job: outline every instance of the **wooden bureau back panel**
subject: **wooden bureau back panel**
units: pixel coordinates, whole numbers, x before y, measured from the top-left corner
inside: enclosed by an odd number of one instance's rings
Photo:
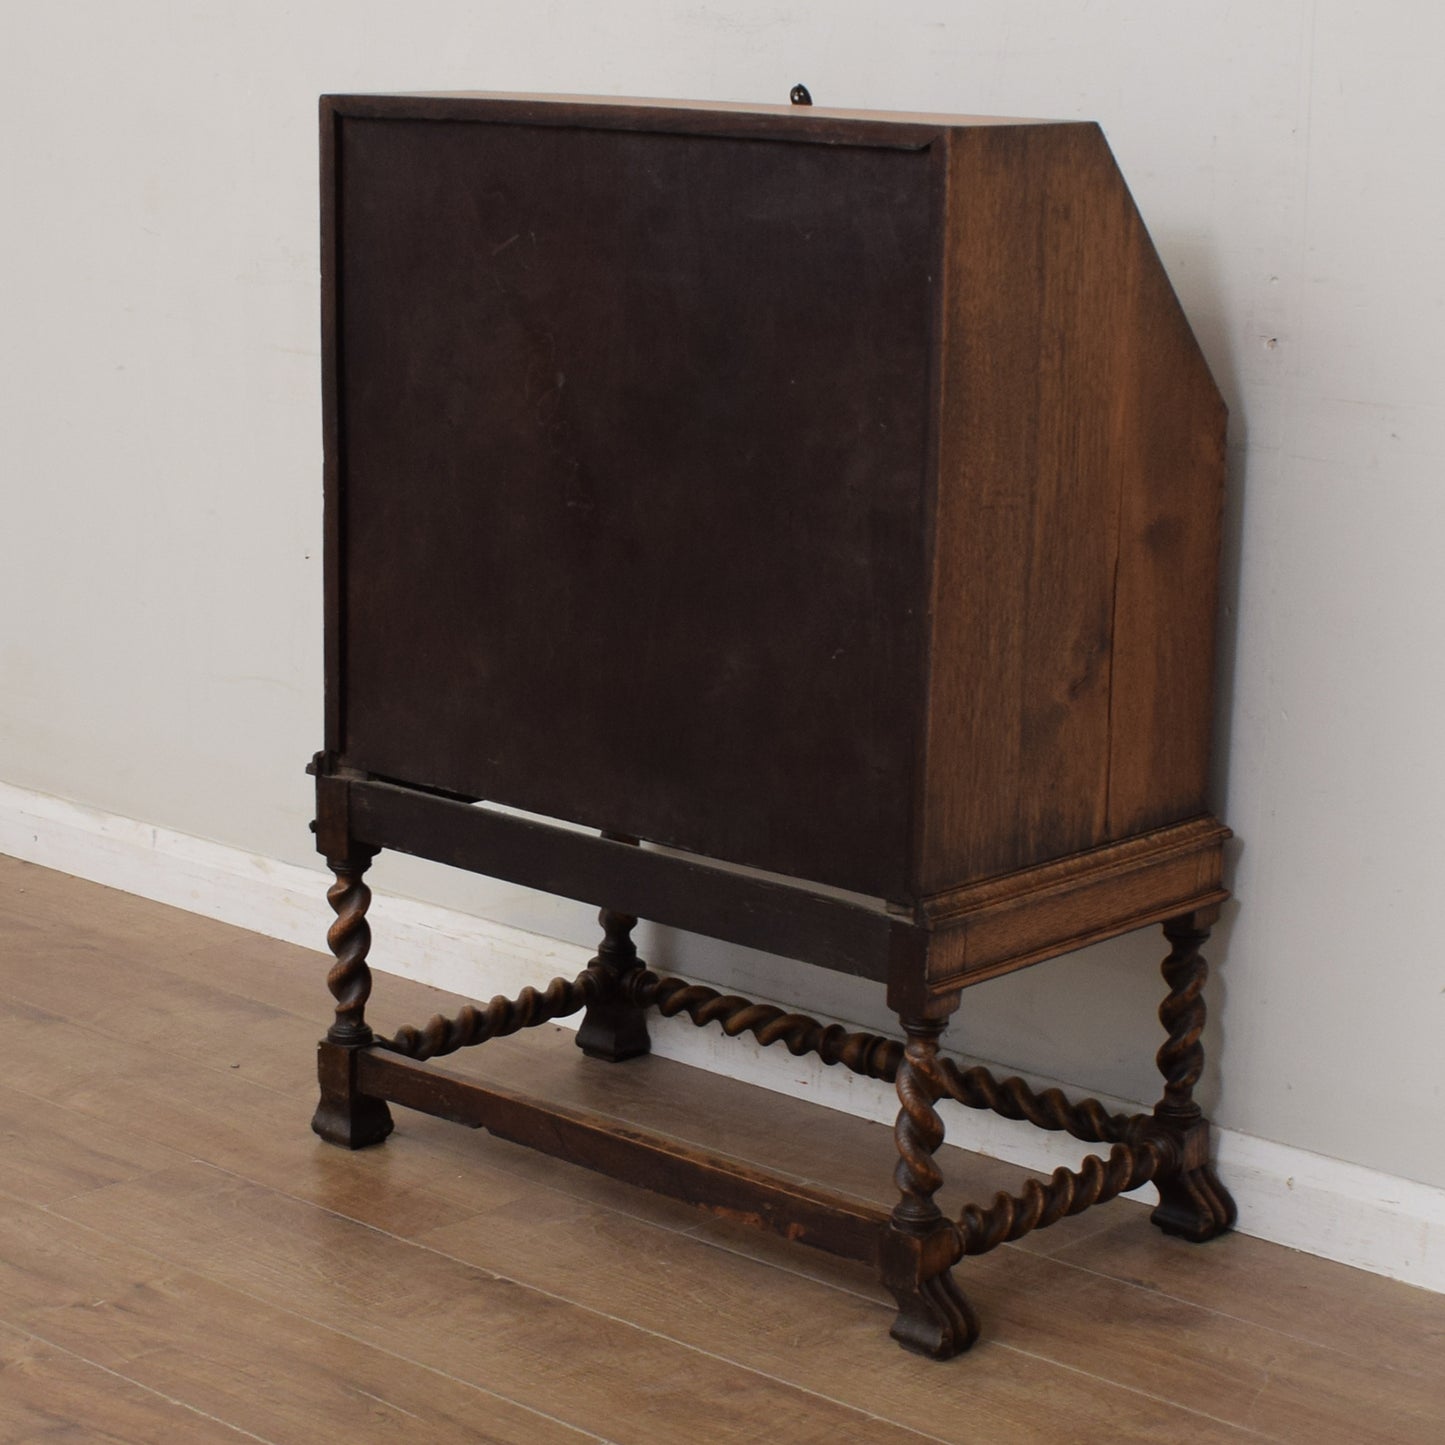
[[[332,656],[334,750],[356,767],[883,897],[906,892],[920,705],[937,173],[925,151],[530,125],[349,117],[339,123],[335,174],[332,511],[340,538]]]

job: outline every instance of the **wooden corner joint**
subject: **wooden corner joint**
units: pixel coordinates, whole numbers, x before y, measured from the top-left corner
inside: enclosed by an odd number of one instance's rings
[[[930,1278],[950,1268],[964,1256],[964,1239],[958,1223],[945,1217],[937,1221],[925,1232],[910,1232],[899,1227],[895,1221],[880,1235],[880,1263],[885,1285],[904,1284],[917,1279]]]

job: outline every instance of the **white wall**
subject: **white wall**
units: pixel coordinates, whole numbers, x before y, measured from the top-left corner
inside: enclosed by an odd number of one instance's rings
[[[1208,1099],[1229,1129],[1445,1186],[1445,971],[1439,962],[1445,690],[1445,394],[1445,195],[1439,158],[1445,103],[1434,72],[1445,46],[1445,11],[1423,3],[1016,3],[611,3],[157,3],[53,2],[0,8],[0,486],[0,780],[292,862],[309,861],[307,756],[320,742],[320,565],[315,96],[325,90],[478,88],[778,100],[801,78],[822,104],[1096,118],[1103,124],[1234,412],[1217,806],[1238,833],[1209,1040],[1224,1080]],[[954,1037],[976,1054],[1125,1098],[1152,1099],[1156,939],[1143,936],[989,985],[968,996]],[[870,988],[688,939],[653,937],[657,959],[864,1020],[883,1018]],[[386,858],[377,883],[585,942],[594,934],[585,910]]]

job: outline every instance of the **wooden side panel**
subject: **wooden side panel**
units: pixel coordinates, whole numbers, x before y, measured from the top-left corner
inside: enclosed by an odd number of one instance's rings
[[[336,200],[338,116],[328,98],[322,97],[319,110],[321,300],[322,366],[321,380],[324,470],[323,555],[325,630],[324,645],[325,752],[336,754],[343,747],[343,714],[342,559],[341,504],[339,484],[341,465],[338,404],[337,345],[337,233]]]
[[[1109,647],[1118,487],[1111,455],[1118,425],[1113,405],[1124,319],[1105,304],[1099,274],[1112,281],[1126,249],[1131,217],[1126,205],[1096,206],[1100,176],[1078,173],[1092,161],[1093,127],[1050,127],[955,134],[950,179],[951,222],[934,606],[933,694],[930,715],[924,892],[1084,849],[1101,841],[1107,810]]]
[[[925,894],[1081,851],[1203,810],[1212,616],[1218,481],[1197,463],[1216,449],[1219,400],[1102,136],[1094,125],[960,131],[951,136],[941,446],[932,614],[932,675],[918,891]],[[1157,742],[1144,734],[1169,725],[1202,702],[1203,730]],[[1202,645],[1151,644],[1150,629]]]
[[[1108,837],[1121,838],[1207,809],[1227,413],[1143,227],[1139,228],[1140,259],[1125,390],[1132,399],[1122,452],[1118,571],[1114,613]]]

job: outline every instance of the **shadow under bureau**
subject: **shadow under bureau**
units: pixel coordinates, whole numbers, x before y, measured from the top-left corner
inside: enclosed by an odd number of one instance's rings
[[[390,1101],[473,1125],[879,1268],[900,1309],[892,1333],[905,1346],[944,1358],[973,1343],[978,1322],[950,1272],[956,1262],[1150,1181],[1160,1190],[1154,1223],[1197,1241],[1229,1229],[1235,1208],[1211,1167],[1208,1126],[1192,1096],[1202,1067],[1204,943],[1222,900],[1223,828],[1206,803],[1226,411],[1131,199],[1096,125],[628,101],[449,95],[328,97],[321,103],[326,504],[326,743],[315,759],[318,845],[332,871],[335,1020],[320,1047],[319,1135],[355,1149],[387,1137]],[[450,1076],[430,1059],[581,1010],[580,1047],[617,1062],[647,1051],[651,1008],[897,1084],[897,1206],[881,1210],[588,1114]],[[600,906],[603,942],[583,974],[382,1037],[368,1025],[368,862],[390,848]],[[1161,1102],[1132,1117],[953,1062],[938,1043],[964,988],[1125,931],[1160,922],[1168,939]],[[630,941],[638,916],[878,981],[900,1022],[900,1040],[851,1032],[648,970]],[[935,1204],[947,1099],[1110,1147],[950,1219]]]

